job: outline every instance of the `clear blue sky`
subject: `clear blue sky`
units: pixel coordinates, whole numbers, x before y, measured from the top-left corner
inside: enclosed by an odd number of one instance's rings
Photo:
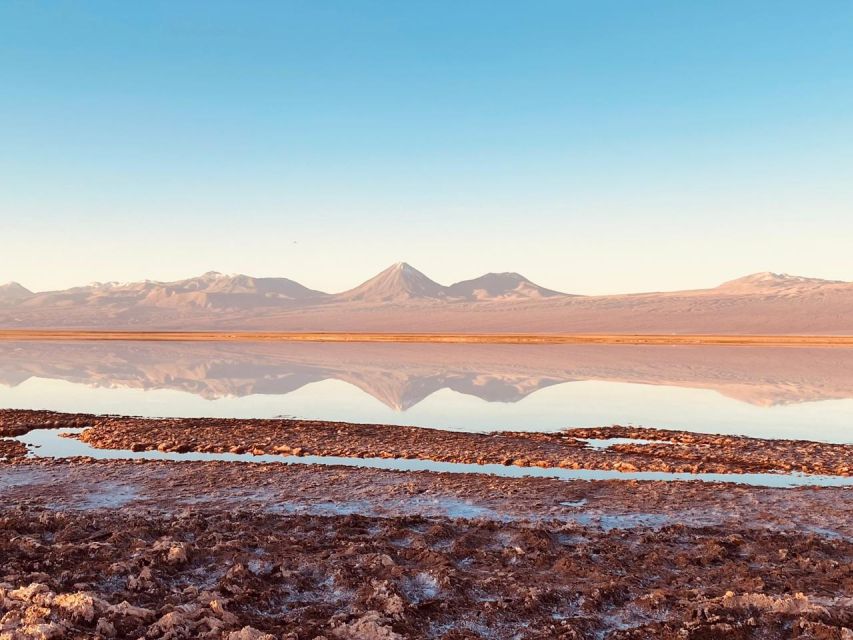
[[[63,287],[95,280],[174,279],[214,270],[292,277],[311,287],[340,291],[398,260],[407,260],[444,284],[495,270],[516,270],[549,287],[586,294],[706,286],[764,269],[853,281],[853,2],[845,1],[487,1],[121,2],[4,0],[0,13],[0,281],[15,279],[34,289]]]

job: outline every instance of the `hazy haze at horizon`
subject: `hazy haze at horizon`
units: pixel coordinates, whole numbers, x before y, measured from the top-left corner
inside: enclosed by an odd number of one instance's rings
[[[59,289],[96,280],[176,280],[209,271],[286,277],[327,292],[348,289],[402,259],[444,284],[494,271],[518,271],[542,286],[573,293],[613,293],[710,287],[745,274],[766,270],[853,281],[850,241],[853,229],[853,5],[839,1],[810,6],[796,2],[639,3],[380,3],[71,3],[6,3],[0,6],[0,153],[0,281],[17,280],[32,290]]]

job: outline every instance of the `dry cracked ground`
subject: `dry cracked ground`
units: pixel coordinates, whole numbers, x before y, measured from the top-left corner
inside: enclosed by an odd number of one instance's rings
[[[573,481],[316,466],[206,462],[55,460],[14,457],[0,464],[0,640],[83,638],[170,638],[330,640],[469,639],[757,639],[853,639],[853,490],[842,488],[777,489],[694,482]],[[20,415],[0,424],[6,437],[32,428],[81,426],[89,417]],[[230,432],[222,437],[239,442],[240,435]]]

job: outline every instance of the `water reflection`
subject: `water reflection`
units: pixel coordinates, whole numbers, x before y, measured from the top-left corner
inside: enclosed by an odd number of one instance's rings
[[[196,452],[182,453],[151,451],[136,452],[118,449],[99,449],[77,439],[62,436],[81,432],[85,429],[74,429],[59,431],[38,429],[14,439],[27,445],[32,457],[64,458],[82,456],[103,460],[155,460],[176,462],[213,461],[254,464],[284,463],[298,465],[342,466],[400,471],[427,471],[449,473],[480,474],[517,478],[525,477],[554,478],[565,480],[693,481],[743,484],[753,486],[782,488],[815,486],[836,487],[853,486],[853,478],[792,473],[704,473],[664,472],[625,472],[610,470],[526,467],[484,464],[443,462],[420,459],[352,458],[333,456],[292,456],[269,454],[200,453]]]
[[[743,433],[764,429],[793,437],[820,437],[849,442],[853,419],[853,349],[576,345],[532,346],[500,345],[114,342],[96,343],[0,342],[0,406],[162,415],[225,415],[266,417],[278,414],[333,419],[472,428],[561,428],[566,426],[625,423]]]

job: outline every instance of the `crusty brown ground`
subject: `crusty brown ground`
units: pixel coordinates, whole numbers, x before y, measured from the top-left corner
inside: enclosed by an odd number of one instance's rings
[[[399,639],[404,638],[623,638],[846,638],[843,628],[853,625],[853,600],[841,594],[853,593],[853,543],[763,531],[695,530],[673,527],[658,532],[608,533],[470,521],[429,520],[419,517],[383,519],[354,516],[287,516],[195,511],[170,518],[118,513],[28,512],[6,509],[2,518],[0,600],[5,623],[24,631],[42,623],[62,630],[55,637],[89,637],[96,630],[103,637],[192,638],[257,638],[264,632],[275,638]]]
[[[681,523],[692,527],[715,526],[766,526],[781,530],[817,532],[853,540],[853,490],[846,488],[813,488],[779,489],[697,482],[570,481],[542,478],[509,478],[489,475],[424,472],[398,472],[337,466],[203,462],[114,461],[30,459],[13,464],[0,464],[0,490],[7,503],[37,509],[89,509],[98,507],[142,510],[148,512],[169,512],[200,507],[228,510],[247,507],[259,512],[329,514],[356,513],[373,516],[420,515],[440,517],[480,517],[509,521],[552,519],[604,527],[626,524]]]
[[[27,453],[26,447],[22,443],[15,441],[0,439],[0,460],[7,459],[24,457]]]
[[[81,427],[91,423],[95,416],[91,414],[71,414],[47,411],[0,409],[0,438],[8,438],[23,435],[34,429],[56,429],[63,428],[67,429]]]
[[[853,630],[853,490],[842,488],[775,489],[693,482],[574,481],[305,465],[190,462],[58,460],[19,458],[0,463],[0,640],[40,638],[199,638],[264,640],[539,639],[783,640],[788,638],[850,640]],[[373,448],[421,444],[425,455],[495,455],[504,445],[523,453],[609,456],[580,448],[576,437],[640,437],[681,443],[653,445],[653,450],[722,451],[720,461],[759,464],[762,441],[645,430],[577,430],[564,435],[510,434],[506,437],[392,427],[285,421],[164,421],[33,412],[0,411],[0,436],[20,435],[34,428],[96,427],[88,432],[120,447],[127,438],[168,435],[168,442],[198,446],[199,438],[232,438],[241,445],[279,446],[281,434],[313,441]],[[789,443],[790,451],[812,465],[830,460],[837,446]],[[647,454],[619,452],[619,460],[644,460]],[[778,448],[764,455],[786,456],[785,444],[768,443]]]
[[[147,638],[258,638],[262,632],[290,639],[509,638],[706,639],[719,638],[848,638],[853,618],[853,492],[843,489],[767,489],[698,483],[562,482],[555,480],[238,463],[99,462],[39,460],[0,468],[0,634],[53,631],[61,638],[118,637]]]
[[[853,472],[853,445],[786,440],[773,440],[624,427],[573,429],[557,433],[504,432],[481,434],[414,427],[280,419],[273,420],[169,418],[139,418],[8,410],[0,412],[0,435],[19,435],[30,429],[91,426],[80,438],[97,448],[114,449],[215,452],[355,457],[412,458],[449,462],[630,471],[712,473],[799,472],[812,474],[850,476]],[[661,443],[615,445],[605,450],[589,449],[580,438],[604,438],[625,437],[656,440]]]

